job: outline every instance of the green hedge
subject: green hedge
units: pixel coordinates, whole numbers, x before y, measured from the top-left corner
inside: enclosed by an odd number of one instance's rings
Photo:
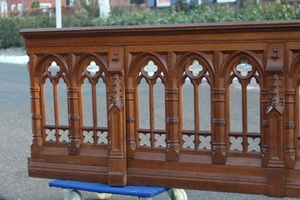
[[[86,12],[79,13],[78,16],[73,16],[63,17],[62,23],[63,27],[75,27],[98,26],[132,25],[173,24],[215,22],[227,22],[250,21],[273,20],[279,20],[300,19],[300,5],[296,4],[291,6],[287,4],[274,3],[276,5],[267,4],[263,7],[256,5],[234,11],[226,5],[218,5],[216,9],[213,9],[209,4],[197,5],[192,5],[183,8],[177,5],[175,5],[163,11],[153,11],[146,9],[137,13],[127,13],[115,14],[111,13],[108,18],[92,18],[86,14]],[[20,47],[24,47],[24,41],[19,33],[20,29],[27,28],[46,28],[55,27],[55,17],[40,16],[36,17],[32,16],[26,17],[16,17],[0,18],[0,48]]]
[[[24,41],[22,37],[20,36],[19,31],[24,28],[40,28],[55,27],[56,22],[55,18],[43,17],[24,17],[26,18],[18,17],[8,17],[6,18],[0,18],[0,48],[21,47],[25,46],[24,45]]]
[[[106,25],[110,26],[115,25],[140,25],[145,24],[149,25],[156,24],[174,24],[197,23],[224,22],[258,21],[267,20],[281,20],[300,19],[300,5],[298,4],[293,5],[293,6],[276,3],[275,5],[267,4],[263,7],[256,5],[246,8],[235,11],[231,10],[228,5],[220,5],[214,11],[210,5],[197,6],[187,11],[182,10],[176,11],[174,7],[164,12],[158,11],[151,11],[147,9],[142,12],[138,13],[125,13],[117,15],[112,14],[106,19],[102,19],[100,18],[95,21],[95,26],[102,26]]]

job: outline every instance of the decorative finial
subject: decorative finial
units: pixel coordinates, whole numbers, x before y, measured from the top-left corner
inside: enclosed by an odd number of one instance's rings
[[[116,51],[115,50],[114,55],[112,59],[112,61],[117,62],[120,60],[120,59],[118,55],[118,51]]]
[[[279,49],[275,48],[273,50],[273,55],[271,55],[271,58],[275,60],[279,58],[278,51],[278,50]]]

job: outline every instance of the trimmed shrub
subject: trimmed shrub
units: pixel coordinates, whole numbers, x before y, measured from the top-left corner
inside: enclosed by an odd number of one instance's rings
[[[78,9],[75,13],[68,16],[64,16],[62,22],[62,27],[78,27],[95,26],[138,25],[169,24],[203,23],[220,22],[258,21],[265,20],[281,20],[300,19],[300,5],[298,4],[291,5],[287,4],[282,4],[278,2],[273,5],[268,3],[263,7],[259,5],[255,5],[243,8],[236,11],[232,9],[227,5],[220,4],[214,10],[208,3],[204,3],[201,5],[186,5],[179,2],[168,9],[155,11],[148,9],[138,12],[128,12],[116,14],[110,13],[109,17],[105,18],[95,18],[84,9]],[[28,16],[26,17],[20,17],[0,18],[0,48],[19,47],[24,47],[24,41],[18,32],[24,28],[46,28],[55,27],[55,17],[41,16]]]
[[[0,48],[19,47],[24,47],[24,41],[22,37],[20,36],[19,31],[24,28],[42,28],[55,27],[56,22],[54,18],[50,18],[46,16],[40,17],[34,17],[30,16],[32,17],[26,17],[24,18],[20,17],[16,17],[0,18]]]

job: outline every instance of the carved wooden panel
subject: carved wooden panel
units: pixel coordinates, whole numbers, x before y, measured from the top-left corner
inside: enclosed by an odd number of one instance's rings
[[[22,30],[21,34],[25,37],[27,50],[30,57],[29,65],[32,118],[32,135],[31,156],[29,160],[29,175],[35,177],[56,178],[108,183],[112,185],[149,185],[180,188],[261,194],[279,197],[287,196],[300,198],[300,130],[299,126],[300,106],[299,92],[300,84],[300,23],[296,21],[274,22],[159,26],[141,27],[125,27],[35,30]]]

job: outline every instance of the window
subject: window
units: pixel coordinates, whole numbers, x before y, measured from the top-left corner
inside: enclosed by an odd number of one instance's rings
[[[22,3],[18,3],[20,4],[17,4],[17,9],[18,11],[22,11]]]
[[[236,0],[217,0],[217,3],[225,3],[232,2],[236,2]]]
[[[6,12],[7,10],[7,3],[5,2],[3,2],[1,3],[0,12]]]
[[[172,5],[176,3],[177,0],[147,0],[146,3],[147,3],[147,7],[167,7]],[[202,4],[202,2],[215,3],[223,3],[236,2],[236,0],[186,0],[188,3],[193,4]],[[131,0],[131,2],[133,1],[135,0]]]
[[[14,5],[13,3],[11,6],[11,11],[15,11],[16,7],[15,3]]]
[[[170,0],[156,0],[156,3],[157,7],[161,7],[170,6],[171,4]]]
[[[75,0],[69,0],[69,5],[75,5]]]
[[[41,3],[39,4],[40,8],[46,9],[44,8],[51,8],[52,7],[51,3]]]

